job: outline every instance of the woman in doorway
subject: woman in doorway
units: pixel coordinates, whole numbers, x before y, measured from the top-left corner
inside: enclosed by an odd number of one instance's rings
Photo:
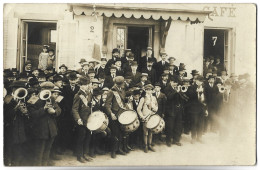
[[[40,53],[39,58],[39,63],[38,68],[42,70],[46,70],[48,63],[49,54],[48,51],[49,46],[48,45],[44,45],[43,47],[43,51]]]

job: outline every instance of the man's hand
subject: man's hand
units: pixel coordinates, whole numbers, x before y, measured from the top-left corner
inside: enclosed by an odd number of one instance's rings
[[[116,120],[117,118],[115,114],[113,113],[111,113],[111,116],[112,120]]]
[[[79,124],[77,125],[83,125],[83,123],[81,119],[78,119],[77,123]]]

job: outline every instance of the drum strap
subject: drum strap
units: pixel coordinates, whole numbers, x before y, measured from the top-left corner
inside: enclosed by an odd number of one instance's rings
[[[79,94],[79,96],[84,104],[85,104],[86,107],[88,107],[88,102],[86,97],[83,97],[85,96],[81,94],[80,96]]]
[[[126,109],[126,108],[123,104],[122,100],[118,93],[119,92],[113,91],[113,93],[120,108],[124,109],[125,111]]]

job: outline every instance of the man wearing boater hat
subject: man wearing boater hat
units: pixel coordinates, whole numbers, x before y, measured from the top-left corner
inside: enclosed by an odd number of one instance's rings
[[[122,150],[123,146],[123,142],[122,140],[124,133],[120,128],[120,124],[118,120],[119,115],[126,109],[125,102],[125,90],[122,88],[124,83],[124,77],[120,76],[114,77],[114,81],[115,85],[109,91],[107,95],[107,98],[105,102],[105,106],[106,114],[108,115],[109,119],[109,126],[111,130],[111,137],[112,143],[111,148],[112,146],[111,153],[111,157],[114,158],[116,157],[116,153],[123,155],[127,154]]]

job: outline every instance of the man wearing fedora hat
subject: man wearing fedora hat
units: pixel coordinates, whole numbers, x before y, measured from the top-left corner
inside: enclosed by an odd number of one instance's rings
[[[118,116],[123,112],[124,112],[126,108],[125,103],[125,91],[123,88],[124,81],[124,77],[120,76],[118,76],[114,78],[114,82],[115,84],[109,91],[107,95],[107,98],[105,102],[105,106],[106,114],[108,115],[109,119],[109,126],[111,130],[111,138],[112,142],[111,149],[111,157],[114,158],[116,157],[116,153],[124,155],[127,154],[122,150],[123,146],[123,139],[124,133],[120,127],[120,124],[118,120]]]
[[[191,143],[193,144],[195,141],[202,142],[201,140],[203,127],[203,120],[206,115],[207,117],[206,105],[205,90],[203,86],[204,78],[203,76],[199,75],[196,79],[194,84],[189,87],[186,94],[189,98],[187,105],[187,113],[191,122],[191,136],[192,138]]]
[[[109,89],[113,87],[114,83],[113,79],[116,77],[116,73],[117,67],[116,69],[115,65],[111,65],[110,70],[110,74],[105,76],[104,87],[108,87]]]
[[[100,74],[107,74],[105,72],[105,68],[107,63],[107,59],[103,57],[101,58],[101,62],[100,66],[95,68],[96,75],[98,78]]]
[[[190,73],[192,76],[192,78],[190,80],[190,84],[193,85],[194,84],[196,79],[199,75],[199,71],[195,70],[191,70],[193,71]]]
[[[138,65],[136,61],[133,61],[131,62],[130,71],[125,74],[132,76],[132,80],[131,85],[132,87],[136,85],[136,84],[140,82],[141,76],[141,74],[138,70],[137,72]]]
[[[76,146],[75,150],[78,162],[85,163],[86,161],[90,161],[92,160],[88,155],[90,152],[90,144],[92,136],[90,131],[88,130],[86,125],[87,125],[88,118],[91,113],[91,108],[90,108],[88,103],[89,103],[91,99],[89,89],[89,85],[90,81],[89,79],[85,77],[81,77],[79,81],[80,87],[80,89],[73,99],[72,112],[73,117],[77,125],[76,126],[76,137],[75,142],[76,140]]]
[[[114,48],[112,51],[112,58],[108,60],[108,61],[105,67],[105,71],[106,75],[109,75],[110,73],[110,67],[115,64],[116,59],[119,58],[120,58],[120,52],[118,48]]]
[[[148,75],[148,80],[154,85],[156,81],[157,77],[157,75],[156,71],[153,67],[153,60],[152,58],[148,58],[147,65],[147,67],[145,68],[143,68],[142,73],[147,73]]]
[[[79,73],[81,76],[88,77],[89,67],[89,63],[87,62],[85,62],[81,64],[82,68],[80,72]]]
[[[81,58],[79,62],[79,63],[81,66],[82,67],[76,70],[79,74],[80,73],[83,71],[83,64],[88,61],[85,60],[87,59]]]

